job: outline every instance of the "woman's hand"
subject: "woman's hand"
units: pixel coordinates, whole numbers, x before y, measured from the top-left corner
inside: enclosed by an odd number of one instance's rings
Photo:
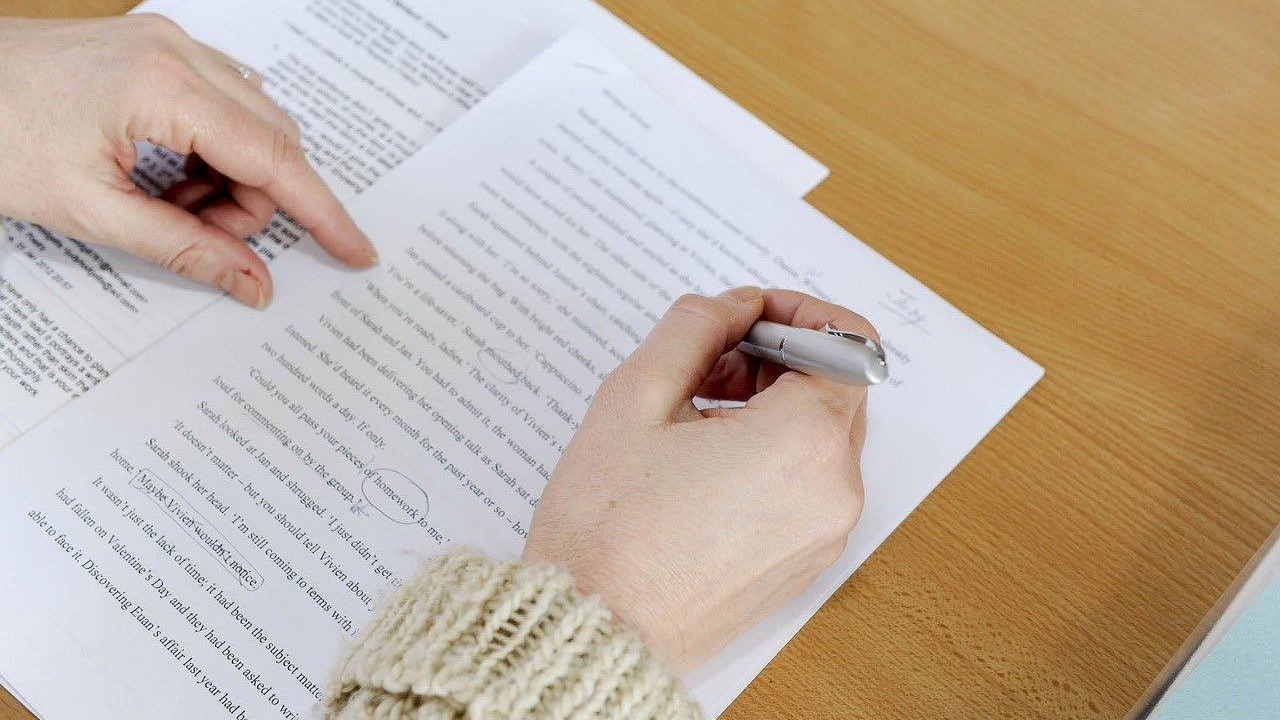
[[[859,461],[865,434],[865,390],[790,371],[741,354],[734,348],[758,317],[820,330],[826,324],[876,337],[868,322],[854,313],[800,293],[742,288],[715,298],[685,296],[672,307],[634,354],[604,381],[584,421],[557,466],[536,510],[524,556],[566,565],[584,592],[599,595],[679,669],[687,669],[716,651],[750,625],[795,596],[839,557],[860,514],[863,500]],[[700,411],[692,403],[693,397],[747,400],[744,408]]]
[[[0,213],[31,220],[81,240],[115,246],[201,283],[218,287],[245,303],[261,307],[271,298],[272,286],[265,264],[241,239],[263,229],[279,206],[305,226],[328,252],[348,265],[368,266],[377,260],[372,246],[302,154],[297,124],[261,91],[258,74],[242,77],[239,62],[193,40],[172,22],[153,14],[78,21],[0,20]],[[134,141],[145,140],[193,157],[194,175],[161,198],[149,198],[128,178],[137,158]]]

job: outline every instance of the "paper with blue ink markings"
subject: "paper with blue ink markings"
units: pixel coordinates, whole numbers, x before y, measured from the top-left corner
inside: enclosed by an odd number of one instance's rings
[[[518,557],[542,486],[606,373],[624,358],[678,295],[750,284],[798,288],[859,310],[875,323],[890,354],[891,378],[871,391],[863,469],[868,503],[842,557],[801,596],[754,627],[686,680],[708,715],[718,715],[822,604],[1042,375],[1038,366],[798,198],[661,98],[597,41],[578,33],[568,35],[351,203],[352,214],[380,246],[381,265],[359,273],[336,265],[307,242],[273,263],[278,298],[262,312],[221,300],[0,455],[0,586],[24,589],[0,595],[0,672],[46,720],[182,717],[212,720],[303,717],[320,695],[330,667],[386,589],[401,585],[424,556],[463,543],[503,557]]]

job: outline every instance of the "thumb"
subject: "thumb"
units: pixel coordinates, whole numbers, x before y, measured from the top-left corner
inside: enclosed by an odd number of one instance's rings
[[[680,297],[668,310],[632,355],[615,373],[615,382],[622,382],[642,406],[635,410],[652,417],[679,417],[684,409],[694,410],[691,401],[722,355],[735,347],[763,310],[762,290],[755,287],[742,287],[711,297],[690,294]]]
[[[102,201],[102,215],[108,221],[93,229],[97,240],[116,247],[194,281],[220,289],[251,307],[263,308],[271,297],[272,283],[265,263],[248,245],[223,230],[172,204],[138,193],[112,194]]]

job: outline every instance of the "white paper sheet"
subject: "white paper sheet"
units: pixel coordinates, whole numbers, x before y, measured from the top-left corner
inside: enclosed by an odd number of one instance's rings
[[[284,0],[166,0],[137,9],[167,13],[196,37],[257,67],[264,73],[267,91],[303,123],[305,148],[340,197],[349,200],[423,144],[565,30],[577,24],[589,26],[679,105],[694,113],[740,151],[802,196],[826,174],[824,168],[607,12],[588,0]],[[83,245],[31,225],[4,220],[13,241],[0,244],[0,324],[42,333],[1,339],[6,352],[0,352],[0,447],[88,388],[216,298],[217,294],[113,250]],[[137,175],[144,186],[157,191],[180,176],[180,159],[168,153],[144,152]],[[281,218],[255,242],[269,259],[301,237],[298,227]],[[6,291],[18,292],[29,310],[5,302]]]
[[[22,590],[0,596],[0,671],[49,719],[295,717],[305,713],[342,642],[356,632],[384,587],[404,579],[422,557],[456,541],[515,558],[545,478],[582,415],[599,378],[627,353],[675,295],[751,282],[801,288],[862,310],[882,329],[893,379],[870,391],[868,440],[863,462],[868,504],[844,556],[815,586],[687,679],[708,714],[717,716],[832,592],[1040,377],[1041,369],[765,176],[655,94],[597,43],[577,33],[563,40],[350,206],[382,248],[383,264],[367,273],[342,270],[311,251],[286,254],[275,265],[281,296],[263,313],[220,301],[0,455],[0,586]]]
[[[797,195],[804,196],[826,178],[828,169],[755,116],[751,114],[593,0],[477,0],[469,4],[480,12],[525,19],[529,36],[540,38],[543,47],[573,29],[585,30],[600,39],[641,78],[677,108],[700,120],[707,129]],[[184,9],[196,0],[144,0],[131,12],[151,12],[181,19]],[[514,48],[510,55],[513,68],[521,65],[529,58]],[[198,36],[207,26],[193,26]]]

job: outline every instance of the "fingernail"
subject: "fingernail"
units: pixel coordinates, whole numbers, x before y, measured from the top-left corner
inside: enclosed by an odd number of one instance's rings
[[[263,284],[251,275],[248,270],[234,270],[225,274],[219,284],[220,288],[241,302],[245,304],[260,310],[266,307],[268,300]]]
[[[380,260],[378,252],[370,239],[362,233],[361,236],[362,238],[368,266],[373,266],[378,264]]]
[[[762,288],[755,286],[742,286],[722,293],[722,297],[727,297],[735,300],[743,304],[749,304],[757,302],[762,299],[763,293]]]

